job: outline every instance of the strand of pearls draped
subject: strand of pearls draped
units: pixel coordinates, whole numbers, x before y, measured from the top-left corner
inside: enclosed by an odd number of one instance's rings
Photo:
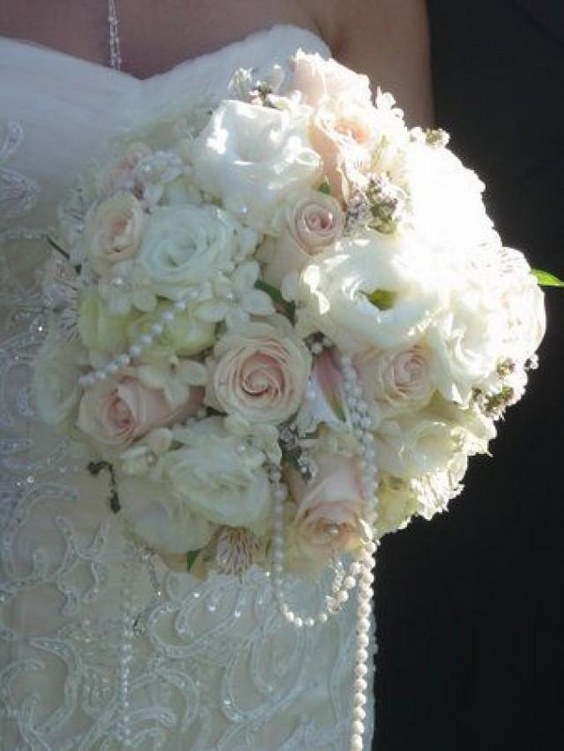
[[[358,457],[361,470],[361,488],[365,505],[366,538],[357,557],[349,565],[345,575],[337,571],[332,588],[332,595],[326,598],[326,606],[315,615],[297,614],[285,600],[283,582],[283,504],[288,492],[282,481],[279,468],[271,468],[270,479],[274,489],[273,540],[273,585],[275,598],[279,608],[286,621],[298,628],[311,627],[327,621],[330,616],[338,612],[349,597],[349,590],[357,586],[357,605],[356,644],[354,669],[354,687],[350,747],[350,751],[362,751],[368,687],[367,681],[371,623],[370,618],[372,607],[375,555],[377,547],[374,536],[377,518],[377,480],[376,457],[370,419],[357,374],[349,356],[342,356],[341,361],[346,399],[351,416],[355,436],[358,442]]]
[[[149,331],[141,335],[127,351],[117,356],[99,368],[83,375],[77,380],[82,387],[91,387],[97,382],[104,381],[107,377],[115,374],[130,364],[133,359],[140,356],[142,352],[154,343],[155,338],[162,334],[166,325],[174,321],[175,317],[186,310],[190,301],[198,299],[199,293],[193,289],[185,297],[177,301],[161,314],[159,318],[152,324]]]
[[[108,18],[109,40],[109,63],[110,67],[117,70],[121,70],[122,61],[119,28],[119,20],[117,14],[115,0],[108,0]]]

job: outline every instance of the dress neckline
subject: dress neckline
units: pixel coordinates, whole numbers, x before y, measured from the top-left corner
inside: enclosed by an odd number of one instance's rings
[[[139,85],[148,84],[160,78],[168,76],[181,69],[200,63],[207,62],[224,53],[234,51],[238,48],[245,46],[260,39],[265,39],[284,32],[295,33],[301,37],[307,37],[317,45],[323,47],[327,53],[331,53],[328,45],[318,34],[307,28],[292,24],[275,24],[268,27],[254,31],[215,50],[181,61],[165,71],[153,74],[145,78],[139,78],[133,74],[73,55],[65,52],[33,41],[8,37],[0,35],[0,53],[2,44],[25,50],[30,49],[62,61],[67,61],[93,71],[98,70],[101,75],[135,83]]]

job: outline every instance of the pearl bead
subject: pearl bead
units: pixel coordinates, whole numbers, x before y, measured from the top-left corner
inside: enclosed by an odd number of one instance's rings
[[[356,678],[353,684],[354,687],[356,691],[361,692],[366,692],[368,687],[367,681],[363,678]]]
[[[142,354],[142,348],[140,345],[136,344],[130,347],[129,351],[130,357],[135,358]]]
[[[363,721],[366,717],[366,711],[361,707],[355,707],[353,710],[353,720],[358,720]]]
[[[361,735],[364,733],[364,724],[359,720],[354,720],[351,726],[352,731],[356,734]]]

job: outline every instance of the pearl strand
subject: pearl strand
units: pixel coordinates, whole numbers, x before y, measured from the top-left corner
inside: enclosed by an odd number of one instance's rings
[[[377,547],[374,537],[377,519],[377,491],[378,487],[374,438],[370,431],[371,421],[367,406],[362,397],[362,389],[350,356],[341,356],[341,366],[343,371],[345,395],[350,412],[354,431],[359,441],[359,450],[362,472],[362,490],[365,503],[365,515],[369,537],[362,548],[359,562],[360,566],[357,595],[356,643],[354,673],[354,687],[350,747],[350,751],[362,751],[364,746],[363,738],[364,734],[368,685],[367,681],[371,622],[370,615],[372,610],[375,555]]]
[[[286,486],[281,481],[281,474],[279,468],[273,468],[270,472],[270,480],[274,488],[273,531],[272,545],[273,549],[273,584],[274,596],[280,611],[287,622],[292,624],[297,628],[310,628],[319,624],[326,623],[329,617],[339,612],[349,597],[349,591],[356,586],[355,574],[361,570],[356,561],[351,562],[344,576],[338,570],[335,576],[331,590],[333,594],[326,597],[326,606],[315,615],[306,615],[296,613],[285,600],[283,581],[283,524],[284,502],[288,492]]]
[[[283,506],[288,490],[282,482],[279,468],[273,468],[269,474],[274,490],[273,543],[273,584],[275,599],[286,621],[298,628],[309,627],[326,622],[329,616],[339,611],[349,596],[348,591],[358,583],[357,604],[356,646],[354,668],[354,686],[350,746],[350,751],[362,751],[368,687],[367,679],[368,668],[373,590],[373,574],[374,558],[377,546],[373,538],[377,517],[377,474],[374,438],[370,431],[372,424],[367,405],[363,398],[361,386],[351,358],[341,355],[340,362],[343,375],[345,396],[351,419],[354,434],[358,441],[358,454],[361,471],[361,490],[365,505],[365,517],[369,537],[364,543],[357,559],[351,562],[344,576],[336,575],[333,584],[333,597],[327,597],[328,605],[316,617],[299,615],[294,612],[283,598]]]
[[[148,332],[141,335],[127,351],[117,356],[99,368],[79,377],[78,384],[84,388],[90,388],[98,382],[104,382],[108,377],[116,374],[128,366],[132,360],[138,357],[149,347],[153,344],[155,339],[162,334],[166,325],[171,323],[179,313],[185,312],[190,301],[195,300],[200,294],[196,291],[191,291],[183,298],[177,301],[164,312],[160,316],[152,325]]]

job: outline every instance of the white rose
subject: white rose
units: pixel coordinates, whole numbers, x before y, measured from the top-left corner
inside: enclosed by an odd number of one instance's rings
[[[418,512],[417,496],[409,483],[382,472],[379,474],[378,491],[378,516],[376,524],[376,537],[381,538],[386,534],[405,528],[414,514]]]
[[[192,513],[174,493],[172,488],[164,482],[157,482],[146,477],[126,476],[119,477],[119,499],[123,513],[135,532],[146,544],[160,552],[171,554],[180,554],[203,548],[211,539],[217,528],[197,513]]]
[[[246,441],[227,432],[220,417],[204,420],[182,431],[177,431],[174,436],[183,443],[184,447],[168,453],[163,462],[163,472],[172,484],[176,496],[184,502],[190,510],[217,524],[235,527],[247,527],[263,533],[271,505],[271,490],[268,476],[264,468],[265,456]]]
[[[524,362],[534,354],[541,342],[546,330],[546,314],[543,293],[522,253],[511,248],[503,248],[500,254],[501,273],[497,276],[500,302],[506,319],[506,335],[503,347],[504,356],[512,358],[519,362]]]
[[[277,220],[281,225],[280,237],[266,237],[257,254],[258,260],[264,263],[263,279],[268,283],[279,287],[285,275],[290,272],[298,272],[310,261],[311,257],[329,249],[342,236],[344,225],[344,215],[337,201],[332,197],[317,191],[310,190],[291,197],[284,205]]]
[[[498,361],[503,358],[503,342],[506,329],[506,321],[503,309],[492,287],[479,284],[470,283],[459,288],[453,287],[450,291],[450,299],[448,307],[438,315],[426,336],[427,343],[434,351],[437,363],[437,386],[444,398],[464,405],[468,404],[472,396],[473,388],[495,371]]]
[[[145,216],[140,203],[134,196],[127,192],[119,192],[99,204],[87,217],[84,238],[87,255],[93,270],[101,276],[107,276],[111,271],[113,264],[126,260],[135,256],[138,250],[142,235]]]
[[[410,209],[419,234],[432,240],[448,255],[452,254],[454,248],[473,248],[492,241],[496,236],[491,219],[487,215],[482,197],[484,185],[474,172],[464,167],[460,160],[447,148],[427,145],[424,141],[412,140],[406,145],[400,163],[399,184],[406,190],[410,198]]]
[[[424,416],[420,412],[413,415],[402,415],[393,420],[382,421],[375,436],[378,464],[383,471],[406,481],[446,467],[454,453],[458,452],[458,439],[461,431],[445,420],[433,415]]]
[[[148,221],[138,259],[145,272],[151,280],[154,293],[175,300],[183,296],[189,288],[200,286],[221,271],[227,271],[236,257],[254,247],[256,240],[254,234],[243,228],[225,212],[213,206],[186,205],[179,207],[158,207],[152,213]]]
[[[222,200],[224,207],[250,226],[260,229],[267,228],[275,208],[285,196],[297,189],[312,187],[320,179],[320,159],[309,143],[306,134],[306,121],[287,112],[236,101],[226,101],[214,112],[208,125],[197,139],[195,146],[195,177],[203,189]]]
[[[441,307],[441,293],[436,283],[434,270],[427,261],[424,249],[418,247],[415,240],[407,235],[397,238],[366,230],[362,236],[342,239],[331,253],[315,259],[303,269],[299,280],[297,294],[297,331],[303,337],[319,330],[336,344],[343,353],[354,354],[368,349],[406,346],[421,336]]]
[[[303,399],[311,367],[311,356],[303,343],[294,333],[290,325],[282,317],[271,317],[271,323],[251,322],[241,329],[234,329],[225,334],[218,342],[214,351],[214,359],[211,378],[213,390],[205,395],[208,403],[217,403],[221,410],[229,414],[235,414],[252,423],[267,423],[276,425],[291,417],[298,409]]]

